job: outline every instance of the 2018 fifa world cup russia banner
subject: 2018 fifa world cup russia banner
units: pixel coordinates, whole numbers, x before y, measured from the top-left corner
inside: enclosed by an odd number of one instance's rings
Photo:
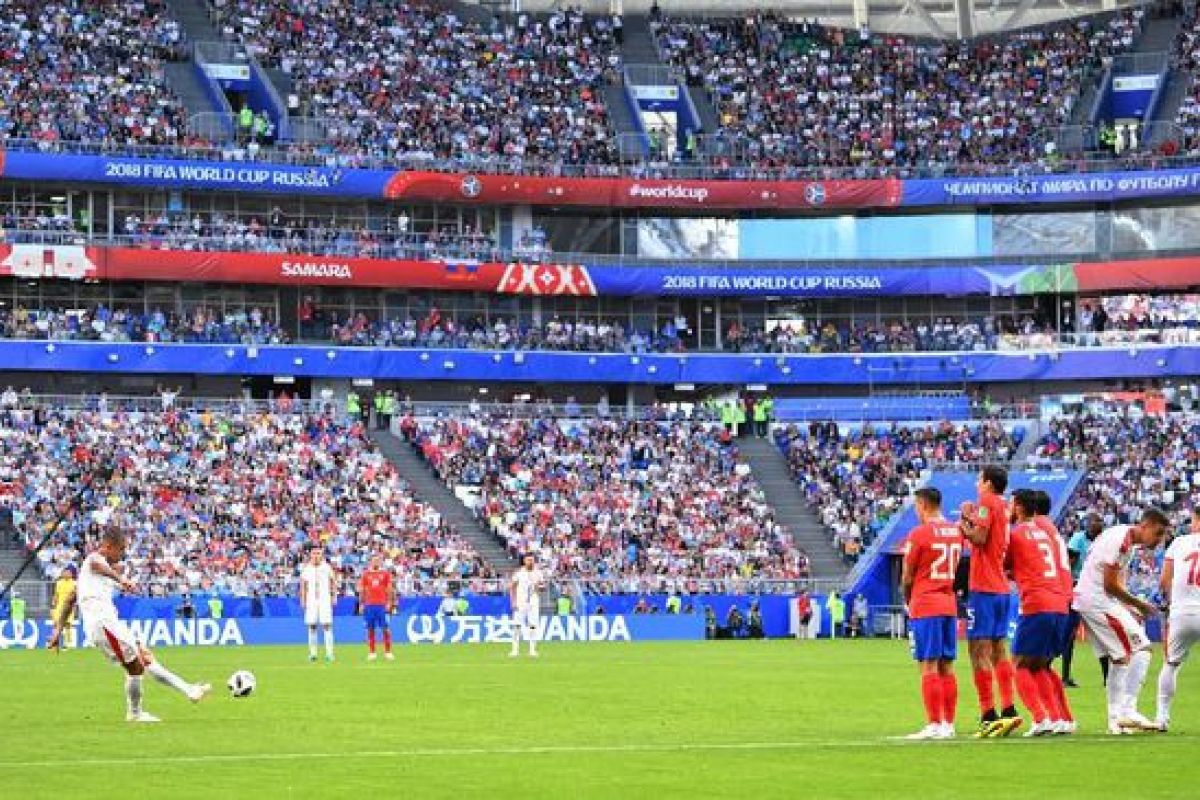
[[[206,619],[134,619],[126,622],[135,637],[147,647],[273,645],[303,645],[307,640],[307,630],[300,617],[274,618]],[[704,639],[704,616],[693,615],[627,615],[543,616],[539,622],[539,640],[546,642],[624,642]],[[389,622],[395,641],[401,644],[464,644],[511,643],[513,636],[510,616],[475,616],[399,615]],[[52,629],[49,622],[29,620],[19,624],[9,620],[0,620],[0,650],[43,647],[48,640]],[[338,616],[334,618],[335,639],[345,642],[359,641],[363,633],[362,618]],[[89,646],[83,631],[77,628],[76,641]]]
[[[700,180],[667,178],[585,177],[476,173],[465,167],[458,171],[364,169],[336,166],[304,166],[258,161],[219,161],[70,154],[0,149],[0,177],[25,180],[62,181],[156,188],[385,199],[463,204],[603,207],[631,209],[750,210],[798,210],[1094,202],[1200,196],[1200,167],[1120,172],[911,179]]]
[[[179,281],[248,284],[450,290],[548,296],[744,296],[769,295],[801,297],[1017,295],[1093,291],[1186,288],[1200,283],[1200,256],[1113,262],[1035,265],[1013,264],[914,266],[827,265],[823,266],[695,266],[683,265],[484,262],[461,260],[379,259],[275,253],[244,253],[96,247],[80,245],[0,244],[0,275],[34,280],[57,279],[115,281]]]

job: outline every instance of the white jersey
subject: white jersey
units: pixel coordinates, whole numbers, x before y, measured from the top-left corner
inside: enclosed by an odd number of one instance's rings
[[[1123,569],[1132,549],[1131,525],[1118,525],[1105,530],[1093,541],[1088,550],[1075,591],[1075,606],[1077,610],[1103,610],[1117,601],[1106,592],[1104,586],[1104,575],[1106,566],[1116,566]]]
[[[523,567],[514,572],[511,582],[513,588],[514,604],[514,609],[535,609],[539,607],[538,591],[544,580],[543,573],[536,567],[531,570],[527,570]]]
[[[333,571],[328,562],[324,562],[316,566],[310,563],[305,564],[300,573],[301,591],[306,604],[318,608],[332,607],[333,601]]]
[[[113,594],[119,588],[116,581],[95,571],[94,567],[98,564],[108,565],[100,553],[93,553],[85,559],[80,569],[76,589],[76,594],[79,611],[86,630],[91,630],[99,624],[117,619],[117,611],[113,601]]]
[[[1190,534],[1176,538],[1166,551],[1165,559],[1173,562],[1173,578],[1170,588],[1171,619],[1200,615],[1200,535]]]

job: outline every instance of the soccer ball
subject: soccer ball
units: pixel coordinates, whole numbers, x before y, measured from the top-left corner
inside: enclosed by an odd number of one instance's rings
[[[243,698],[247,697],[253,693],[256,687],[256,678],[250,671],[240,670],[230,676],[227,686],[231,694],[234,698]]]

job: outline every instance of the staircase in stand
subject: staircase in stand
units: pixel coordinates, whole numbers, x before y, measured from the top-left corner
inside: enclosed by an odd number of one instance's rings
[[[432,506],[442,514],[443,518],[468,540],[488,565],[502,574],[514,568],[515,563],[501,543],[441,480],[419,453],[404,440],[390,432],[371,430],[368,436],[397,468],[410,485],[413,495],[419,500]]]
[[[769,504],[774,508],[777,518],[790,533],[796,546],[808,555],[812,578],[839,580],[848,575],[849,567],[832,545],[830,533],[806,503],[799,485],[793,477],[783,454],[771,439],[744,436],[736,440],[740,454],[749,465],[756,480],[763,489]]]

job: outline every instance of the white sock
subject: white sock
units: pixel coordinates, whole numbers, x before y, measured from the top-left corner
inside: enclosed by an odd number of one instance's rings
[[[181,693],[186,695],[192,688],[189,683],[165,668],[163,665],[157,662],[152,662],[146,669],[153,678],[164,685],[175,689]]]
[[[310,625],[308,635],[309,653],[312,658],[317,657],[318,647],[318,640],[316,628]]]
[[[1178,665],[1172,665],[1168,663],[1164,663],[1158,679],[1158,687],[1156,721],[1163,722],[1170,720],[1170,707],[1176,692],[1177,682]]]
[[[1108,680],[1106,687],[1108,714],[1110,720],[1120,719],[1123,715],[1126,683],[1130,665],[1111,663],[1109,669]]]
[[[519,654],[522,628],[518,625],[512,625],[512,645],[511,654]]]
[[[328,658],[332,658],[334,654],[334,636],[331,625],[324,628],[324,637],[326,654]]]
[[[1137,713],[1137,702],[1146,678],[1151,660],[1151,652],[1143,650],[1134,653],[1131,659],[1125,685],[1125,702],[1124,713]]]
[[[130,714],[136,714],[140,713],[143,693],[142,688],[142,676],[137,676],[127,675],[125,685],[127,700],[127,709]]]
[[[536,629],[531,628],[527,635],[529,646],[529,652],[532,654],[536,654],[537,650],[537,644]]]

